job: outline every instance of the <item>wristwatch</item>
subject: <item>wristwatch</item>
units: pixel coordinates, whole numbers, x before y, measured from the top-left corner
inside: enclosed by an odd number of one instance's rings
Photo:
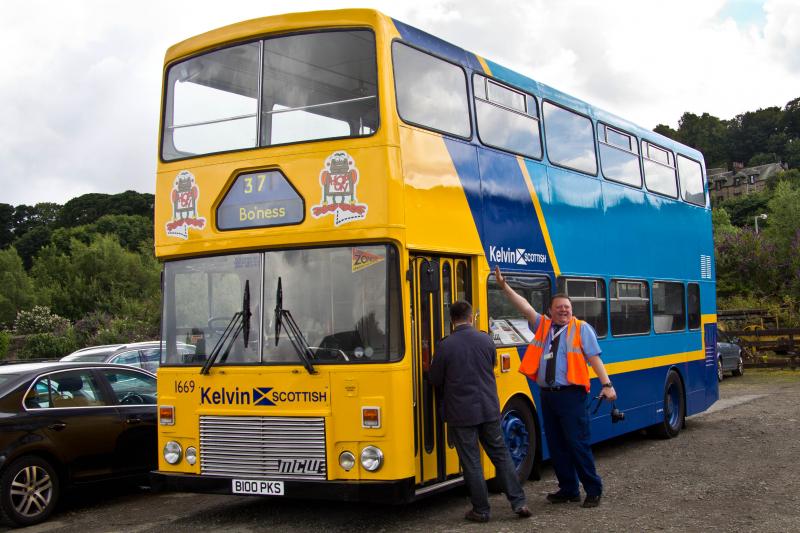
[[[613,385],[611,381],[608,382],[602,385],[602,388],[613,388]]]

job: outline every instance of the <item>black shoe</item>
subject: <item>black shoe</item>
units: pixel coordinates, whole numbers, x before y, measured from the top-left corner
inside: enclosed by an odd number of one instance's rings
[[[514,511],[520,519],[521,518],[528,518],[532,516],[532,514],[530,510],[527,506],[522,506]]]
[[[474,522],[484,523],[489,521],[489,515],[480,514],[473,510],[469,510],[465,515],[465,519]]]
[[[582,507],[587,508],[591,508],[598,507],[600,503],[601,499],[601,495],[587,495],[583,502]]]
[[[551,493],[547,494],[546,499],[550,502],[556,504],[571,502],[580,502],[580,494],[568,495],[563,493],[559,491],[560,492]]]

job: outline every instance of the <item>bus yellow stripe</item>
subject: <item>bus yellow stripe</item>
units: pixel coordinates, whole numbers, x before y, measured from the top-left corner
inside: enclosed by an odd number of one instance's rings
[[[475,56],[481,65],[484,70],[485,74],[489,75],[490,76],[492,75],[491,70],[483,57],[479,56],[476,54]]]
[[[560,276],[560,271],[552,243],[543,214],[539,200],[532,183],[532,181],[523,158],[517,155],[518,163],[524,176],[526,185],[532,200],[542,233],[548,253],[551,259],[555,276]]]
[[[703,360],[705,356],[703,349],[682,353],[651,357],[625,361],[612,363],[603,363],[609,375],[660,367],[670,365],[699,360]],[[590,366],[589,371],[591,378],[598,377]]]

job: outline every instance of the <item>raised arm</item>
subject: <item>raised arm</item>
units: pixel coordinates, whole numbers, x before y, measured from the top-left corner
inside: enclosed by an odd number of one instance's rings
[[[515,292],[506,282],[500,271],[499,266],[495,266],[495,277],[498,285],[512,304],[525,317],[532,326],[536,323],[540,313],[536,311],[527,300]]]

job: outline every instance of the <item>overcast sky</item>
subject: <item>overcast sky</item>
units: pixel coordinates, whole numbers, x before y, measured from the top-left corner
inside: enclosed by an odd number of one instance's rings
[[[0,71],[0,202],[15,205],[65,201],[88,192],[154,191],[162,62],[167,47],[195,34],[238,21],[284,12],[347,7],[375,7],[387,14],[651,129],[661,122],[676,127],[682,112],[709,113],[723,119],[760,108],[783,105],[800,95],[800,2],[796,0],[603,0],[427,0],[334,2],[330,1],[206,0],[0,0],[0,47],[4,55]]]

